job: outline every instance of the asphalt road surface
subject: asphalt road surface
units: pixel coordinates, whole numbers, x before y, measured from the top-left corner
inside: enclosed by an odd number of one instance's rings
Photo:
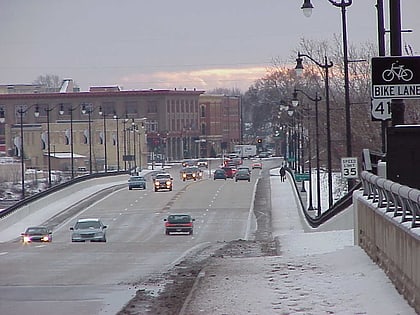
[[[260,220],[258,238],[268,238],[269,229],[264,222],[268,220],[267,214],[259,213],[254,216],[252,207],[257,179],[260,175],[260,170],[254,170],[250,181],[214,180],[208,176],[201,180],[182,182],[179,177],[179,167],[170,170],[174,178],[174,191],[154,192],[150,179],[146,190],[130,190],[126,187],[108,194],[93,202],[87,207],[60,222],[54,229],[53,242],[49,244],[22,244],[18,241],[0,244],[0,314],[115,314],[136,294],[139,284],[169,272],[188,257],[206,255],[212,246],[220,247],[226,242],[255,236],[250,234],[256,229],[255,217]],[[72,243],[70,227],[80,218],[100,218],[107,226],[107,243]],[[187,213],[195,217],[194,235],[165,235],[163,220],[170,213]],[[271,199],[262,198],[257,201],[263,204]]]

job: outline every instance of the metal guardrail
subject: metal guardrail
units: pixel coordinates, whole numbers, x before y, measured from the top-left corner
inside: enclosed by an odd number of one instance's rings
[[[363,195],[372,200],[373,203],[377,203],[377,208],[385,208],[385,212],[388,213],[392,212],[394,217],[401,217],[401,223],[411,221],[411,228],[420,227],[420,190],[399,184],[378,176],[366,171],[362,171],[361,177],[364,191]]]
[[[333,217],[345,210],[352,205],[353,201],[353,192],[361,188],[362,186],[362,182],[358,182],[351,190],[336,202],[330,208],[325,211],[323,211],[321,215],[317,217],[313,217],[313,215],[309,213],[304,203],[300,194],[298,193],[299,198],[301,206],[301,209],[303,209],[303,212],[308,223],[312,228],[316,228],[326,222]],[[287,168],[285,169],[292,175],[289,177],[293,178],[293,182],[296,190],[299,192],[299,188],[294,178],[292,169]]]

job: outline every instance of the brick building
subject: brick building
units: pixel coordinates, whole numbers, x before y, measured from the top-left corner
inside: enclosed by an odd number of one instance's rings
[[[146,90],[124,91],[115,86],[107,87],[92,87],[89,92],[80,92],[74,89],[70,80],[65,80],[62,88],[55,92],[44,92],[38,85],[32,94],[29,86],[25,85],[17,92],[16,87],[2,90],[0,94],[0,119],[5,122],[0,124],[0,151],[2,155],[20,157],[23,149],[23,154],[26,167],[47,169],[49,164],[52,169],[68,170],[85,167],[94,171],[109,169],[125,169],[137,166],[145,167],[147,162],[164,157],[168,160],[179,160],[191,157],[209,156],[211,152],[218,154],[224,148],[228,151],[240,138],[240,101],[238,97],[229,97],[221,95],[203,95],[204,91],[190,90]]]

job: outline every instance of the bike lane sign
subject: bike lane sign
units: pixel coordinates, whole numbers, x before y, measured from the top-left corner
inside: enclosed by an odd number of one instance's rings
[[[420,56],[394,56],[392,57],[376,57],[372,58],[371,67],[372,91],[372,99],[397,99],[420,98]]]

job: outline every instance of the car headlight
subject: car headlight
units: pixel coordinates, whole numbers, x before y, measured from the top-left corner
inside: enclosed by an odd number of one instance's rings
[[[49,241],[49,237],[47,236],[43,236],[42,239],[42,241],[46,241],[44,242]]]
[[[171,184],[171,181],[167,181],[166,184],[168,186],[172,185]]]
[[[155,182],[155,186],[159,186],[159,182]]]
[[[29,236],[24,236],[23,238],[23,242],[25,242],[26,243],[31,241],[31,240]]]

